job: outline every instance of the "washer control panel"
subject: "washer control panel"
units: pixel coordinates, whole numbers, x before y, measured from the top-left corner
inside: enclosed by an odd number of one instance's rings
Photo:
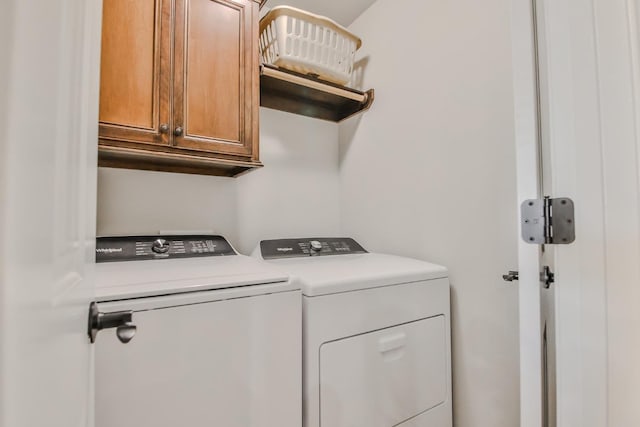
[[[316,256],[367,253],[365,249],[352,238],[318,238],[313,237],[309,238],[265,240],[260,242],[261,255],[265,259],[269,259],[290,258]]]
[[[96,242],[96,262],[130,261],[139,260],[182,258],[209,256],[224,256],[237,254],[224,237],[216,235],[183,235],[161,236],[154,236],[97,237]]]

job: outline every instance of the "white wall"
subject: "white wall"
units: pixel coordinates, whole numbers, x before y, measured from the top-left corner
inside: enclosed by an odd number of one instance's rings
[[[517,265],[516,248],[517,243],[514,127],[511,68],[510,9],[508,0],[475,1],[379,0],[349,27],[364,40],[360,55],[365,65],[361,86],[376,88],[376,100],[371,110],[340,126],[341,200],[343,233],[357,238],[367,249],[406,255],[443,264],[450,269],[452,289],[454,404],[454,420],[456,427],[513,427],[519,424],[518,286],[504,283],[500,275]]]
[[[3,309],[0,313],[0,371],[4,372],[7,368],[6,360],[7,332],[7,317],[4,308],[7,304],[7,284],[6,269],[1,262],[0,275],[0,305]],[[0,55],[4,58],[10,57],[13,53],[13,38],[14,2],[6,2],[4,11],[0,16],[0,36],[4,42],[0,44]],[[9,122],[10,103],[4,94],[0,98],[0,159],[7,159],[9,150],[7,141],[10,136],[7,130]],[[0,66],[0,93],[7,94],[11,75],[11,67],[8,61],[1,61]],[[3,161],[0,170],[0,198],[3,202],[7,200],[7,188],[9,180],[8,169]],[[10,393],[3,381],[0,385],[0,414],[6,414],[6,395]],[[6,209],[0,209],[0,236],[6,236],[8,229],[6,218],[7,214]],[[7,242],[5,237],[0,242],[0,259],[5,260]],[[0,426],[4,423],[4,418],[0,415]]]
[[[208,230],[225,235],[232,240],[236,238],[236,188],[235,181],[229,178],[120,169],[100,168],[98,178],[98,235],[157,234],[160,230],[171,231],[203,231]]]
[[[261,238],[270,238],[339,233],[338,156],[337,125],[330,123],[261,108],[261,159],[265,167],[237,178],[230,178],[105,168],[100,168],[98,179],[98,206],[97,235],[155,234],[159,231],[211,231],[224,235],[243,253],[249,253]]]
[[[237,246],[240,251],[250,253],[260,239],[274,238],[339,235],[340,231],[338,152],[338,125],[332,123],[262,108],[261,112],[261,158],[266,167],[238,178],[238,208],[237,212],[238,232]]]
[[[261,10],[262,14],[266,14],[268,10],[277,6],[284,5],[292,6],[316,14],[329,17],[343,26],[347,26],[351,23],[367,8],[376,0],[362,0],[336,1],[298,0],[271,0]]]

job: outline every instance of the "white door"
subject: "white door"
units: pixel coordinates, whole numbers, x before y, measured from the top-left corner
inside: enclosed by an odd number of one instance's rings
[[[514,61],[516,78],[520,85],[516,87],[518,143],[521,150],[532,149],[535,134],[548,138],[549,150],[540,157],[551,174],[547,186],[552,196],[569,196],[576,202],[576,241],[573,245],[555,247],[552,260],[555,264],[556,281],[551,302],[555,324],[557,420],[549,419],[549,426],[556,420],[559,427],[611,427],[640,425],[640,409],[636,403],[640,391],[640,371],[636,368],[640,355],[640,275],[640,94],[640,0],[513,0]],[[520,265],[530,269],[521,275],[521,398],[523,427],[544,425],[544,384],[538,381],[543,375],[543,360],[535,360],[542,353],[542,342],[526,339],[539,333],[544,319],[545,300],[537,297],[535,264],[540,267],[533,249],[521,244]],[[532,109],[531,81],[535,81],[535,64],[530,64],[535,48],[532,38],[532,4],[538,8],[538,48],[541,82],[540,110]],[[532,187],[531,176],[525,168],[530,163],[521,158],[518,179]],[[533,125],[535,116],[541,119],[539,132]]]
[[[80,0],[51,1],[47,0],[9,0],[3,2],[0,17],[0,265],[0,427],[83,427],[92,425],[92,351],[86,334],[88,305],[93,296],[92,267],[94,255],[98,86],[101,2]]]

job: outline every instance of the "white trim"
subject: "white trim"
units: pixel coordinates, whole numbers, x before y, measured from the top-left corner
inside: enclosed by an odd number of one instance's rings
[[[636,163],[640,166],[640,9],[640,0],[627,0],[627,11],[629,31],[628,35],[629,49],[629,55],[631,59],[631,69],[633,93],[633,107],[635,114],[635,118],[634,129],[636,145]],[[638,190],[640,192],[640,169],[639,171],[637,184]],[[638,225],[640,229],[640,217],[638,217]],[[637,198],[640,200],[640,193]]]
[[[514,85],[516,158],[518,183],[517,188],[519,201],[538,197],[539,188],[538,177],[538,132],[536,74],[534,48],[533,15],[531,0],[512,0],[512,41]],[[518,239],[519,269],[520,367],[520,392],[521,419],[520,427],[540,427],[542,423],[542,370],[539,273],[540,267],[538,247]]]

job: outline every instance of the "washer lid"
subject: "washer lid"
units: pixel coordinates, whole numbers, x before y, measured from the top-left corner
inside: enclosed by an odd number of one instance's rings
[[[283,286],[282,291],[300,288],[288,282],[288,274],[265,262],[241,255],[230,256],[178,259],[169,259],[161,261],[150,260],[131,262],[113,262],[96,264],[96,300],[100,302],[190,292],[282,282]]]
[[[293,279],[299,283],[305,296],[317,296],[420,281],[448,277],[448,272],[445,267],[410,258],[372,253],[332,256],[276,259],[268,261],[290,273]]]

